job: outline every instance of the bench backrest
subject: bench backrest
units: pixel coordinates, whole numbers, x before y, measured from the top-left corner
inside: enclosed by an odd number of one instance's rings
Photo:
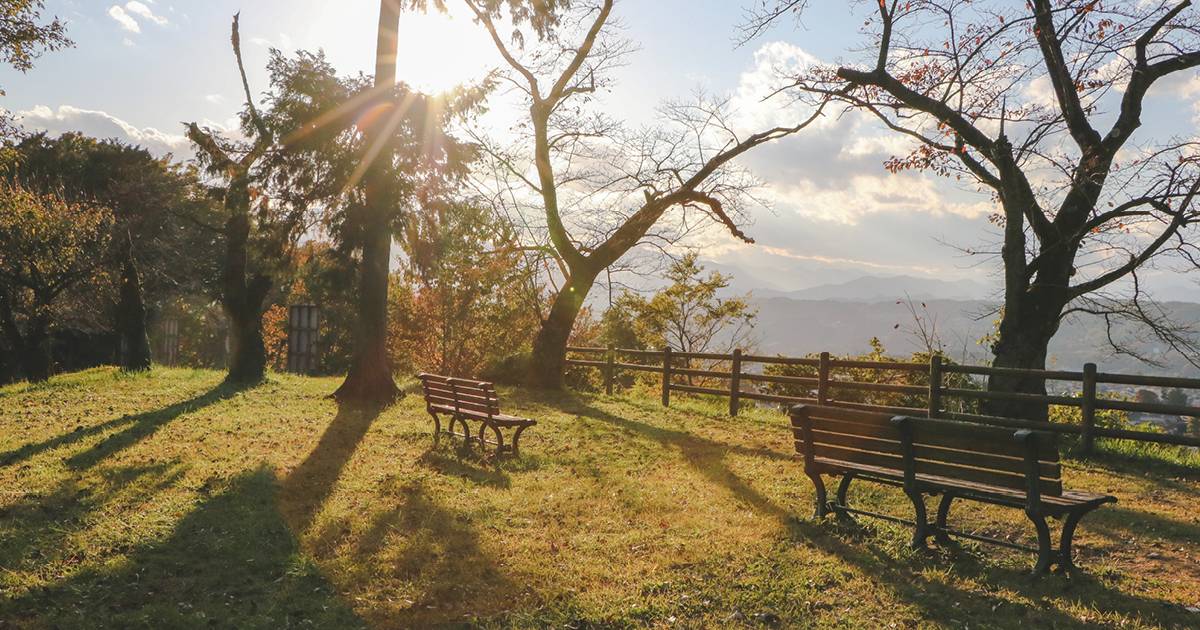
[[[889,414],[836,407],[805,405],[794,409],[792,415],[793,434],[797,453],[806,454],[805,423],[809,423],[813,456],[859,465],[874,466],[903,474],[905,470],[905,431],[909,435],[913,456],[913,473],[917,475],[934,475],[964,481],[1020,490],[1028,489],[1026,456],[1030,448],[1035,449],[1040,493],[1044,495],[1061,495],[1062,489],[1058,449],[1054,434],[1034,431],[1027,441],[1018,440],[1014,429],[980,424],[920,418],[898,418]]]
[[[424,373],[418,376],[422,382],[423,392],[428,408],[435,405],[452,408],[459,414],[493,417],[500,413],[498,396],[492,383]]]

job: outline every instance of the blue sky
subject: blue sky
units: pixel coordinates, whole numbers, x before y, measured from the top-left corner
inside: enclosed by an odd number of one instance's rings
[[[7,92],[0,105],[25,115],[26,126],[58,132],[72,129],[139,142],[158,152],[188,153],[180,122],[195,120],[228,125],[239,107],[239,86],[227,40],[232,13],[242,11],[242,30],[252,86],[265,87],[264,64],[269,47],[325,50],[340,72],[371,71],[378,2],[365,0],[145,0],[126,2],[91,0],[47,0],[47,12],[65,18],[77,48],[46,55],[28,75],[0,69],[0,84]],[[846,119],[761,150],[744,162],[764,181],[773,210],[755,209],[750,233],[761,245],[752,247],[715,237],[704,248],[709,260],[741,271],[749,283],[792,289],[865,275],[936,275],[993,282],[996,269],[962,257],[952,245],[971,247],[990,241],[986,198],[924,174],[888,175],[881,165],[897,145],[886,132],[862,120]],[[802,54],[829,62],[844,57],[862,21],[841,2],[817,2],[800,26],[785,24],[746,46],[736,47],[733,39],[744,7],[757,0],[624,0],[616,11],[640,50],[620,73],[618,87],[605,103],[610,112],[634,123],[653,122],[656,105],[665,99],[685,97],[699,86],[714,93],[751,93],[774,65]],[[435,87],[481,74],[498,62],[478,28],[463,19],[450,20],[411,15],[402,22],[400,75],[421,86]],[[1169,85],[1151,107],[1147,132],[1167,124],[1197,130],[1191,109],[1200,92]],[[1159,284],[1191,284],[1188,280],[1166,277]],[[764,111],[761,117],[788,116],[786,111]],[[1183,77],[1200,87],[1200,77]]]

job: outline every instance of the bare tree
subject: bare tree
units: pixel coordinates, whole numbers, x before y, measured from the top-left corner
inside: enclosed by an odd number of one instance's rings
[[[1023,3],[946,0],[885,0],[870,3],[862,64],[816,67],[790,79],[789,90],[800,101],[823,104],[829,99],[874,117],[888,128],[913,140],[915,151],[887,162],[888,170],[923,169],[973,182],[1000,206],[991,220],[1003,232],[998,257],[1003,268],[1004,298],[997,340],[992,348],[996,367],[1044,369],[1048,345],[1064,317],[1077,313],[1095,314],[1110,322],[1129,317],[1147,325],[1158,339],[1195,360],[1195,348],[1184,333],[1143,293],[1137,272],[1173,260],[1193,268],[1197,261],[1192,224],[1197,216],[1198,156],[1196,139],[1172,137],[1132,142],[1148,94],[1163,78],[1200,66],[1200,17],[1188,1],[1119,3],[1090,0],[1033,0]],[[751,15],[745,30],[751,36],[805,4],[800,0],[780,0]],[[989,378],[990,391],[1044,394],[1044,380],[1003,373]],[[998,401],[988,405],[991,413],[1045,418],[1044,404]]]
[[[274,282],[268,265],[254,256],[250,246],[253,224],[255,166],[274,144],[274,138],[261,119],[250,90],[242,58],[239,29],[240,15],[234,15],[231,40],[246,99],[246,116],[256,132],[250,143],[225,141],[214,131],[190,122],[186,126],[188,138],[197,146],[198,156],[211,172],[224,178],[226,184],[223,200],[226,216],[222,230],[226,252],[221,274],[221,303],[230,323],[232,345],[227,382],[243,384],[261,381],[265,373],[266,357],[262,329],[262,317],[267,296]]]
[[[594,96],[611,85],[610,70],[623,64],[632,44],[616,35],[612,0],[573,3],[554,35],[527,51],[507,42],[481,0],[463,0],[485,28],[510,72],[504,78],[523,94],[529,106],[529,118],[522,124],[522,145],[506,151],[484,142],[494,163],[503,171],[502,184],[512,184],[509,201],[516,206],[535,206],[544,217],[544,225],[531,226],[545,231],[548,273],[557,277],[548,312],[534,341],[529,383],[545,387],[561,387],[567,340],[587,296],[600,274],[638,246],[668,247],[703,221],[714,221],[739,239],[753,242],[739,227],[742,209],[754,180],[731,164],[738,157],[761,144],[796,133],[809,122],[747,134],[737,130],[724,101],[701,97],[693,103],[671,103],[661,110],[662,126],[632,131],[595,108]]]

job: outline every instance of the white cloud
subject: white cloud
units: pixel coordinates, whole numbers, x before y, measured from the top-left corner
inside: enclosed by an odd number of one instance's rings
[[[769,183],[763,195],[774,204],[788,208],[809,219],[855,225],[864,217],[878,213],[924,213],[936,216],[949,214],[969,218],[983,217],[995,209],[988,201],[959,202],[946,199],[932,177],[915,174],[883,174],[877,175],[849,174],[841,186],[820,186],[810,181]]]
[[[125,9],[118,5],[112,5],[108,11],[108,15],[120,25],[124,30],[135,33],[141,33],[141,28],[137,21],[125,11]]]
[[[191,144],[184,135],[167,133],[151,127],[140,128],[106,112],[79,108],[63,104],[55,110],[47,106],[39,106],[15,114],[21,125],[30,130],[45,131],[54,136],[71,130],[100,138],[113,138],[146,148],[156,155],[173,154],[181,158],[190,156]]]
[[[215,105],[219,105],[224,103],[226,99],[223,95],[219,94],[209,94],[204,97],[207,102]]]
[[[169,22],[167,18],[157,15],[144,3],[135,0],[127,2],[124,8],[129,13],[137,16],[143,19],[154,23],[160,26],[166,26]]]

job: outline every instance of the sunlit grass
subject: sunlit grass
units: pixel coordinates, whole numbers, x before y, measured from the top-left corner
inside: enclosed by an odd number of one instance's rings
[[[0,390],[0,627],[423,627],[467,624],[500,627],[671,626],[970,627],[1187,627],[1200,617],[1183,609],[1200,603],[1200,472],[1186,461],[1145,465],[1129,455],[1071,462],[1068,486],[1117,494],[1121,502],[1086,519],[1077,540],[1084,575],[1035,580],[1024,574],[1032,558],[1003,549],[966,545],[954,553],[915,554],[902,527],[871,522],[858,526],[811,520],[811,487],[791,455],[786,423],[778,411],[752,410],[730,420],[724,401],[677,397],[666,411],[650,390],[627,396],[502,391],[508,410],[540,421],[522,442],[523,457],[494,466],[445,442],[433,448],[429,420],[416,395],[378,416],[339,412],[326,397],[338,380],[274,375],[265,385],[243,392],[221,388],[219,372],[162,369],[133,377],[100,369]],[[1020,512],[962,504],[953,515],[961,526],[1028,540],[1031,531]],[[905,501],[895,490],[862,485],[851,496],[866,507],[904,514]]]

